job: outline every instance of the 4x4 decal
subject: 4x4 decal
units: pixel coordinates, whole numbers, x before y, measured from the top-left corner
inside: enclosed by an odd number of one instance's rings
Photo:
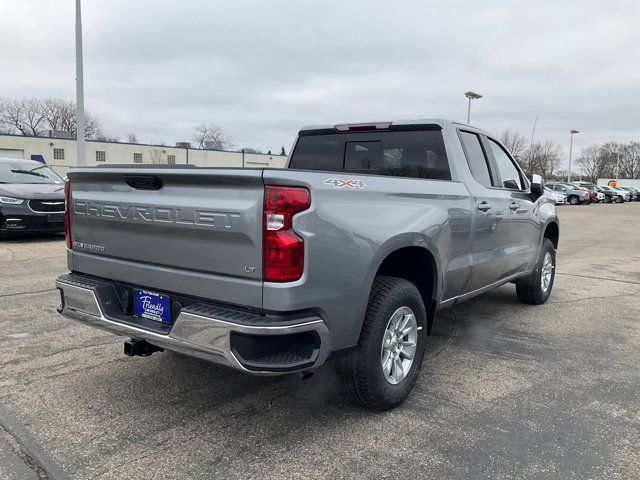
[[[330,178],[322,182],[326,185],[331,185],[335,188],[347,188],[362,189],[366,187],[366,183],[362,180],[347,180],[334,178]]]

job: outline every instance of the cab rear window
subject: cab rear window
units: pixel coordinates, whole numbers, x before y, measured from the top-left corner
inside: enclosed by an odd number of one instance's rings
[[[305,170],[340,171],[369,174],[443,180],[451,180],[451,174],[441,131],[437,130],[397,131],[341,134],[337,133],[301,136],[291,157],[289,168]]]

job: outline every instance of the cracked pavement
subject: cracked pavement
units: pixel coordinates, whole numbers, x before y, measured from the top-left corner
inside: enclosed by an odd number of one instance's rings
[[[52,287],[55,277],[66,270],[64,241],[59,236],[0,240],[0,478],[116,479],[121,478],[395,478],[399,473],[408,478],[640,478],[640,201],[636,204],[560,207],[561,235],[554,292],[546,305],[536,307],[519,304],[512,284],[438,314],[421,375],[412,396],[399,409],[379,415],[355,409],[339,395],[331,367],[323,368],[307,381],[298,377],[254,378],[167,351],[144,359],[123,356],[121,338],[61,318],[55,311],[59,298]]]

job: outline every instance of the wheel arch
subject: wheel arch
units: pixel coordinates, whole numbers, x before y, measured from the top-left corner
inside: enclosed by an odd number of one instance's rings
[[[440,266],[438,260],[437,249],[423,241],[419,241],[394,242],[386,248],[380,250],[368,281],[367,300],[376,276],[390,276],[404,279],[413,283],[419,291],[423,301],[427,315],[427,334],[430,334],[435,315],[439,293],[442,287],[442,279]]]
[[[545,226],[542,239],[547,238],[553,243],[555,249],[559,248],[558,247],[559,241],[559,225],[557,221],[551,219]]]

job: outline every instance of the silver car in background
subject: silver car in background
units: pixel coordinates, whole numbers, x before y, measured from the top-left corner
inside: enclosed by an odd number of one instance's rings
[[[567,202],[567,196],[563,193],[558,191],[558,192],[555,191],[545,186],[544,191],[545,189],[545,193],[553,199],[556,205],[565,205]]]

